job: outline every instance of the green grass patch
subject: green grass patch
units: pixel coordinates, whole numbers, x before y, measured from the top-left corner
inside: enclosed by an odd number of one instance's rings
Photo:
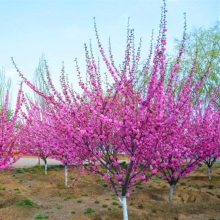
[[[24,173],[25,172],[23,168],[16,168],[14,171],[14,173],[18,174],[19,173]]]
[[[66,201],[72,199],[72,197],[70,196],[66,196],[64,199],[64,201]]]
[[[112,205],[116,205],[115,206],[119,205],[119,203],[114,201],[113,203],[112,201]]]
[[[103,183],[105,181],[102,179],[98,179],[97,178],[96,183]]]
[[[94,212],[96,211],[91,208],[86,208],[88,209],[84,210],[84,214],[91,214],[96,213]]]
[[[18,206],[25,207],[33,207],[34,205],[33,201],[32,201],[28,199],[24,199],[19,201],[15,204]]]
[[[15,194],[20,194],[21,193],[20,189],[17,188],[13,190],[17,193]]]
[[[121,210],[120,209],[115,207],[113,209],[112,207],[112,212],[117,213]]]
[[[56,171],[63,170],[63,166],[61,165],[53,165],[48,168],[51,170],[55,170]]]
[[[46,216],[40,214],[34,217],[36,218],[33,218],[37,220],[46,219],[50,219],[48,218],[50,217]]]
[[[57,205],[56,209],[57,208],[58,209],[62,209],[64,207],[61,205]]]
[[[214,186],[213,185],[209,185],[208,188],[209,189],[214,189]]]
[[[0,187],[0,191],[5,191],[7,189],[5,187],[1,186]]]

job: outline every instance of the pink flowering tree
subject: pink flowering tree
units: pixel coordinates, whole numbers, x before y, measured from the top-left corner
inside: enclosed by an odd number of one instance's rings
[[[155,128],[158,133],[153,136],[157,141],[157,145],[152,150],[157,153],[154,154],[155,158],[152,163],[153,167],[158,170],[159,175],[168,182],[170,186],[169,197],[170,203],[172,200],[174,188],[181,178],[195,169],[204,159],[205,155],[212,155],[213,150],[218,151],[218,141],[219,131],[217,128],[219,123],[214,116],[218,111],[212,113],[211,108],[206,108],[202,101],[202,97],[200,97],[200,91],[210,70],[204,71],[204,76],[195,81],[193,77],[196,59],[193,66],[192,65],[191,73],[179,82],[181,83],[178,89],[175,81],[170,84],[169,78],[167,86],[165,86],[165,90],[162,90],[157,100],[163,100],[159,103],[160,107],[160,112],[154,111],[156,120]],[[172,68],[173,73],[178,74],[178,68]],[[208,118],[212,121],[209,121],[210,125],[207,124]]]
[[[208,167],[208,177],[210,181],[212,177],[212,168],[214,164],[220,155],[220,138],[219,140],[220,134],[220,125],[219,116],[220,108],[211,102],[205,109],[201,110],[200,116],[198,121],[198,130],[197,132],[198,138],[205,138],[209,140],[204,144],[203,149],[203,156],[205,165]]]
[[[193,113],[192,111],[186,112],[184,110],[184,114],[175,113],[171,121],[165,122],[162,127],[161,124],[156,126],[157,132],[155,138],[157,141],[157,145],[152,150],[157,153],[154,154],[155,158],[152,162],[152,166],[157,170],[159,175],[165,180],[169,183],[170,188],[169,193],[169,201],[171,202],[172,200],[174,188],[181,178],[182,178],[188,173],[194,170],[197,166],[203,159],[203,152],[201,149],[204,143],[204,139],[199,140],[195,134],[194,122],[191,116]]]
[[[66,101],[65,91],[63,97],[61,95],[55,88],[50,77],[50,75],[46,61],[44,67],[45,68],[46,76],[41,76],[42,83],[41,85],[42,87],[46,86],[47,87],[46,91],[42,92],[36,91],[44,99],[40,99],[40,103],[29,100],[28,103],[26,100],[26,111],[23,112],[23,124],[20,137],[23,143],[23,151],[29,154],[33,155],[38,156],[44,160],[45,164],[45,175],[47,172],[47,158],[50,157],[59,160],[64,166],[64,171],[65,187],[68,183],[68,165],[72,165],[77,166],[79,165],[78,157],[76,157],[74,146],[71,135],[72,131],[72,121],[69,114],[70,113],[69,108],[64,108],[70,103]],[[60,81],[62,87],[66,85],[63,81],[64,73],[63,71]],[[34,88],[34,92],[37,88],[35,86],[30,84]]]
[[[169,197],[170,203],[172,200],[174,188],[180,179],[188,173],[194,170],[200,162],[202,162],[204,158],[204,146],[209,146],[210,138],[206,135],[202,135],[202,132],[200,128],[201,124],[198,120],[200,116],[199,111],[201,102],[197,100],[200,99],[200,90],[205,81],[206,76],[210,70],[204,72],[204,76],[200,79],[196,81],[194,79],[195,61],[189,74],[182,80],[178,80],[177,75],[179,69],[178,60],[171,69],[171,73],[168,79],[168,83],[156,86],[160,92],[156,95],[152,118],[155,117],[155,123],[152,127],[154,130],[154,138],[157,143],[155,147],[152,149],[154,158],[151,164],[158,172],[161,177],[168,182],[170,186]],[[203,129],[204,132],[210,132],[206,125]],[[184,48],[180,48],[180,55],[183,49]],[[171,79],[175,76],[175,80]]]
[[[212,135],[211,143],[209,143],[207,147],[208,147],[204,161],[208,168],[208,177],[210,181],[212,177],[212,168],[217,159],[219,158],[220,154],[220,141],[219,139],[220,135],[220,131],[219,124],[220,126],[219,117],[219,112],[218,114],[214,113],[216,114],[211,116],[213,116],[209,122],[208,127],[211,123],[213,126],[212,128],[211,126],[211,132],[208,134],[209,136]]]
[[[211,139],[206,137],[208,136],[202,135],[201,131],[197,132],[200,125],[197,122],[199,116],[197,113],[201,103],[200,91],[203,86],[210,71],[210,62],[207,70],[204,70],[203,75],[198,79],[195,78],[196,59],[197,53],[195,56],[191,69],[189,73],[183,73],[180,65],[182,56],[184,52],[184,48],[186,37],[186,23],[184,30],[182,42],[180,49],[175,62],[168,69],[168,60],[165,53],[166,49],[166,22],[164,21],[162,25],[161,37],[156,47],[153,63],[150,69],[151,75],[147,82],[148,92],[150,95],[154,91],[152,99],[146,99],[143,103],[143,105],[148,105],[148,103],[152,101],[150,118],[152,122],[148,132],[151,134],[151,140],[154,144],[152,148],[148,148],[151,152],[151,165],[158,174],[169,183],[170,187],[169,194],[169,199],[170,203],[172,200],[174,188],[180,179],[188,173],[194,170],[197,166],[204,158],[204,146],[208,144]],[[166,19],[166,13],[163,18]]]
[[[61,162],[64,166],[64,179],[65,185],[67,188],[68,184],[68,166],[82,168],[82,162],[78,156],[76,147],[74,141],[72,140],[73,136],[74,129],[71,128],[72,124],[72,120],[70,119],[68,115],[69,111],[60,111],[60,108],[58,112],[58,110],[54,111],[52,116],[57,115],[51,119],[52,121],[52,127],[51,125],[52,135],[50,140],[50,144],[52,144],[53,148],[53,158]]]
[[[14,113],[9,115],[9,110],[10,112],[9,105],[9,92],[6,94],[2,109],[0,109],[0,169],[5,169],[7,168],[19,158],[17,154],[19,153],[18,142],[18,131],[19,123],[18,121],[19,117],[19,113],[21,105],[21,98],[22,90],[20,86],[20,88],[17,97],[17,102]]]
[[[47,112],[38,105],[32,102],[28,105],[26,101],[25,100],[26,106],[26,111],[22,112],[23,119],[20,128],[20,132],[19,136],[21,149],[23,154],[34,156],[36,156],[40,158],[44,161],[45,167],[45,175],[47,175],[48,166],[47,162],[47,158],[52,156],[53,155],[52,148],[50,140],[51,136],[50,123],[47,116]]]

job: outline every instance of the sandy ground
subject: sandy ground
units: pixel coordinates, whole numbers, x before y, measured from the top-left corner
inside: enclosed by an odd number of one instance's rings
[[[74,185],[72,179],[78,177],[79,171],[71,169],[69,181],[72,184],[67,188],[64,187],[64,176],[63,167],[50,167],[47,176],[44,175],[43,167],[38,167],[28,168],[17,168],[13,170],[5,171],[0,171],[0,220],[29,220],[38,219],[61,220],[122,220],[121,207],[117,199],[113,193],[104,182],[96,176],[85,175],[80,177]],[[202,166],[179,182],[174,193],[174,199],[172,204],[168,203],[168,184],[157,177],[155,177],[147,183],[135,187],[131,196],[128,200],[129,220],[220,220],[220,163],[214,167],[212,181],[208,181],[206,167]],[[31,158],[31,164],[37,164],[37,158],[34,162]],[[28,167],[30,160],[20,160],[19,165],[23,161],[28,161]]]
[[[39,157],[26,156],[24,157],[23,157],[16,161],[12,166],[12,167],[17,168],[29,168],[39,165],[44,165],[44,161],[43,160],[38,158]],[[54,159],[48,158],[47,161],[48,166],[52,166],[61,165],[63,164],[59,161]],[[126,158],[122,157],[119,161],[120,162],[125,162],[127,161]]]

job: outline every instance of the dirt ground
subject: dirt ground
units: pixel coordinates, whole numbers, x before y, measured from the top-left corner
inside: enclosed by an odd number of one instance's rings
[[[62,167],[54,167],[49,169],[48,176],[44,176],[43,167],[34,167],[32,168],[20,168],[8,171],[0,171],[0,220],[26,220],[39,219],[62,220],[118,220],[122,219],[121,207],[117,199],[104,182],[95,176],[82,176],[75,185],[65,188],[63,179],[64,173]],[[134,188],[133,193],[128,200],[129,220],[220,220],[220,162],[213,168],[213,177],[212,181],[208,181],[205,164],[201,167],[181,180],[176,187],[174,193],[174,199],[172,204],[168,204],[168,184],[157,177],[155,177],[150,181]],[[70,179],[78,175],[78,170],[70,170]]]

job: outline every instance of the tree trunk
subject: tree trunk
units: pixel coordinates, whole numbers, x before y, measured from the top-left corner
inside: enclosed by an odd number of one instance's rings
[[[47,161],[47,159],[44,159],[45,167],[45,175],[47,175],[48,166]]]
[[[126,196],[121,196],[123,197],[119,197],[119,200],[122,205],[123,213],[123,220],[128,220],[128,216],[127,205],[127,201]]]
[[[38,157],[38,166],[40,166],[40,157]]]
[[[174,184],[170,184],[169,195],[169,202],[171,203],[173,198],[173,194],[175,185]]]
[[[211,182],[212,176],[212,167],[208,167],[208,177]]]
[[[68,185],[68,165],[66,164],[65,163],[64,172],[65,186],[66,188]]]

